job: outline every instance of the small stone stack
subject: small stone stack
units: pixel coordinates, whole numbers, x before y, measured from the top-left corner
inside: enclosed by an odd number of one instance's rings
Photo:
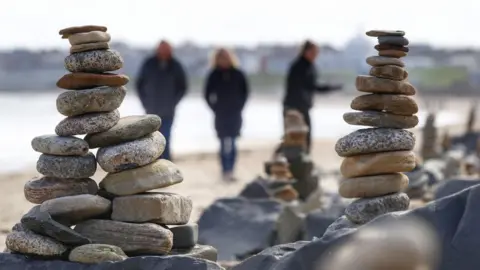
[[[435,126],[436,114],[434,113],[429,113],[426,120],[422,133],[423,137],[422,142],[421,153],[423,160],[427,160],[437,158],[440,156],[438,141],[438,131],[436,125]]]
[[[285,133],[283,142],[283,146],[299,146],[306,150],[307,139],[309,128],[305,122],[303,115],[299,112],[295,110],[289,110],[285,113],[284,126],[285,128],[284,133]]]
[[[372,93],[355,98],[351,104],[351,108],[361,112],[352,112],[344,114],[344,119],[348,124],[374,127],[356,131],[340,139],[336,144],[335,149],[339,156],[344,157],[340,170],[344,178],[340,183],[339,192],[341,196],[348,198],[361,198],[352,202],[345,210],[346,217],[355,224],[364,224],[378,216],[389,212],[407,210],[409,206],[409,197],[402,191],[408,186],[408,177],[400,172],[409,172],[415,168],[415,155],[413,151],[415,143],[414,134],[403,129],[414,128],[418,123],[418,118],[414,114],[418,112],[418,107],[412,96],[416,94],[416,89],[407,80],[408,74],[400,58],[407,55],[409,41],[404,37],[405,33],[401,31],[368,31],[367,36],[378,37],[379,44],[374,47],[379,51],[379,56],[372,56],[367,58],[367,63],[371,65],[370,76],[357,76],[356,85],[358,91]]]
[[[270,169],[269,182],[268,186],[271,193],[273,197],[279,199],[283,201],[290,202],[298,199],[298,192],[294,189],[292,185],[297,181],[293,179],[289,168],[289,164],[286,158],[280,155],[275,155],[273,160],[270,163]]]

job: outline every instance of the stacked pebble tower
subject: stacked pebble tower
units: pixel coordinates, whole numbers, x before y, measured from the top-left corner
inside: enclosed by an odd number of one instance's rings
[[[357,97],[351,102],[351,108],[360,112],[353,112],[345,113],[343,118],[348,124],[374,127],[358,130],[340,139],[336,144],[335,149],[338,155],[345,158],[342,163],[340,170],[344,178],[340,181],[339,191],[340,195],[346,198],[359,198],[351,203],[345,210],[346,217],[355,224],[364,224],[378,216],[389,212],[406,210],[409,206],[409,197],[403,191],[408,185],[408,177],[401,172],[409,172],[415,168],[415,156],[413,152],[415,141],[414,134],[406,130],[415,127],[418,123],[418,118],[414,114],[418,112],[418,107],[412,96],[416,94],[416,89],[407,80],[408,74],[400,58],[407,55],[409,41],[404,37],[405,33],[401,31],[380,31],[376,30],[365,33],[369,36],[377,37],[379,44],[374,47],[379,52],[378,56],[367,57],[367,63],[372,66],[369,76],[358,76],[356,80],[356,88],[361,92],[371,93]]]
[[[26,182],[24,191],[27,200],[38,205],[32,208],[13,229],[12,233],[7,236],[6,245],[9,251],[43,258],[68,259],[75,262],[90,263],[126,260],[127,256],[179,254],[216,260],[216,250],[211,247],[197,245],[198,229],[196,224],[188,224],[192,207],[191,199],[170,193],[148,193],[148,191],[173,185],[184,181],[181,173],[173,163],[159,158],[165,148],[166,140],[159,131],[161,119],[154,115],[131,116],[120,118],[118,110],[126,94],[125,84],[129,81],[127,76],[108,73],[122,68],[123,60],[117,52],[109,49],[110,36],[106,27],[89,25],[64,29],[59,32],[63,38],[68,38],[71,45],[70,54],[65,60],[65,66],[71,73],[65,75],[57,82],[57,86],[70,91],[62,93],[57,99],[57,110],[67,117],[58,124],[55,130],[56,134],[36,137],[32,141],[33,149],[41,153],[36,169],[44,176]],[[96,173],[97,163],[108,173],[98,186],[90,177]],[[88,149],[99,148],[96,158]],[[88,134],[83,140],[73,136]],[[166,225],[178,225],[171,228]]]
[[[272,197],[279,199],[283,201],[290,202],[298,199],[298,192],[293,188],[292,184],[296,181],[292,179],[292,175],[289,168],[289,164],[286,158],[280,155],[275,155],[273,159],[270,163],[270,173],[269,178],[270,182],[269,186],[269,190],[272,194]]]

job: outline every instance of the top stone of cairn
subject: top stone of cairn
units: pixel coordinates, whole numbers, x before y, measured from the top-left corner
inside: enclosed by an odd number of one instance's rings
[[[67,38],[71,35],[80,33],[84,33],[88,32],[97,31],[105,32],[107,31],[107,27],[103,26],[93,25],[83,25],[85,26],[80,26],[70,27],[62,29],[59,31],[59,35],[62,35],[62,38]]]
[[[373,37],[388,36],[404,36],[405,34],[405,32],[400,30],[371,30],[365,33],[367,34],[365,35]]]

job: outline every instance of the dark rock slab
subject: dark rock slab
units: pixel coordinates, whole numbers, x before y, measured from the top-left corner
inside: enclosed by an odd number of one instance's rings
[[[172,248],[177,249],[193,248],[197,243],[198,241],[198,226],[195,222],[190,224],[181,225],[173,227],[169,227],[170,230],[173,234],[173,244]]]
[[[214,247],[210,246],[202,245],[195,245],[194,247],[187,249],[172,249],[172,250],[169,255],[187,256],[196,258],[201,259],[203,259],[215,262],[217,261],[218,252],[217,251]]]
[[[267,184],[267,180],[259,176],[251,182],[247,184],[241,192],[240,192],[239,196],[246,197],[244,198],[257,199],[263,198],[265,199],[270,197],[270,195],[268,192]]]
[[[213,262],[196,258],[181,256],[147,256],[130,258],[124,261],[113,263],[106,262],[101,264],[91,265],[55,260],[46,261],[44,260],[36,260],[28,259],[26,256],[6,253],[0,253],[0,269],[11,270],[82,270],[161,270],[185,269],[192,270],[223,270],[220,266]]]
[[[322,210],[317,210],[312,212],[311,212],[306,216],[305,221],[305,233],[304,240],[311,241],[315,237],[319,238],[322,237],[329,226],[338,219],[338,216],[329,214]]]
[[[52,219],[49,213],[45,211],[41,211],[40,205],[36,205],[38,206],[33,207],[29,212],[22,217],[21,222],[24,227],[36,233],[46,236],[48,236],[58,241],[68,245],[81,245],[91,243],[89,239],[83,236],[72,229]]]
[[[272,241],[278,217],[283,207],[281,203],[277,201],[268,199],[249,199],[240,197],[238,198],[227,198],[218,200],[205,210],[198,221],[199,229],[199,244],[214,246],[218,251],[218,260],[235,260],[239,256],[262,250],[270,246]]]
[[[443,198],[452,195],[465,189],[471,188],[472,186],[479,185],[480,183],[480,179],[453,179],[451,180],[445,181],[441,183],[437,186],[435,188],[434,194],[434,198],[435,200]]]

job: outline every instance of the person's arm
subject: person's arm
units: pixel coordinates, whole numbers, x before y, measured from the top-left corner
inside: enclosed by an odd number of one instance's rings
[[[176,65],[177,66],[176,71],[176,103],[177,105],[180,101],[185,95],[187,91],[188,86],[187,77],[184,69],[181,64],[178,61]]]
[[[215,95],[215,91],[213,74],[215,73],[211,72],[207,77],[207,79],[204,88],[204,97],[207,104],[212,111],[214,111]]]
[[[317,92],[321,92],[325,93],[326,92],[330,92],[335,90],[339,90],[342,89],[342,85],[323,84],[316,84],[315,89]]]
[[[243,109],[248,99],[250,90],[249,87],[249,85],[245,75],[242,71],[238,71],[240,72],[241,85],[242,95],[242,104],[241,108]]]

